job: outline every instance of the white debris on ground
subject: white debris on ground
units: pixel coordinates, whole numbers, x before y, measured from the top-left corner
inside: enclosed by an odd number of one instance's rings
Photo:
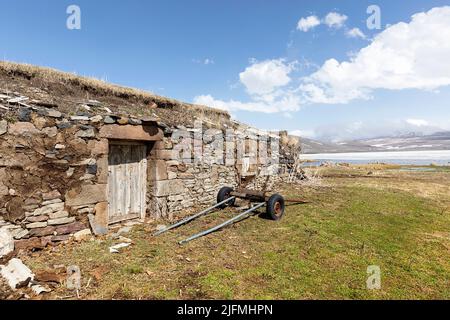
[[[167,226],[165,225],[157,225],[156,230],[157,231],[161,231],[165,229],[166,229]]]
[[[34,285],[31,287],[33,291],[36,295],[39,295],[43,293],[47,293],[51,292],[51,289],[48,288],[40,285]]]
[[[134,227],[130,226],[126,226],[121,228],[117,231],[117,235],[118,233],[119,235],[129,233],[132,229]]]
[[[92,238],[92,233],[90,229],[86,229],[79,231],[74,234],[73,236],[75,241],[79,242],[87,240]]]
[[[34,275],[30,269],[25,265],[23,263],[20,259],[14,258],[9,261],[8,265],[0,266],[0,273],[2,277],[6,280],[10,287],[14,290],[16,290],[18,285],[24,286],[28,286],[29,283],[34,279]]]
[[[121,248],[122,249],[128,247],[132,244],[130,243],[119,243],[119,244],[112,246],[109,248],[110,253],[119,253]]]
[[[2,258],[14,251],[14,241],[13,237],[7,228],[0,228],[0,258]]]

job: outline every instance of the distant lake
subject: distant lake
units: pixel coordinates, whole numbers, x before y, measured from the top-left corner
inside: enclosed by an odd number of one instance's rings
[[[405,165],[428,165],[432,164],[445,165],[450,165],[450,150],[434,150],[432,151],[409,151],[387,152],[368,152],[346,153],[335,153],[313,154],[304,154],[300,157],[305,160],[317,160],[306,164],[306,165],[313,166],[326,162],[362,164],[375,163],[383,163]]]

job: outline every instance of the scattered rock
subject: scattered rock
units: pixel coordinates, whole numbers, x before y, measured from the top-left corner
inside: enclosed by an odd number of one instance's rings
[[[0,228],[0,258],[2,258],[7,255],[14,251],[14,241],[13,237],[8,229],[3,227],[4,228]]]
[[[23,240],[19,240],[15,242],[15,246],[16,250],[23,250],[27,251],[30,250],[40,250],[46,247],[47,243],[48,244],[45,238],[39,238],[35,237],[29,239]]]
[[[130,243],[121,243],[110,247],[109,249],[110,253],[117,253],[121,252],[119,250],[123,248],[129,247],[132,244]]]
[[[44,270],[40,270],[35,272],[34,280],[38,282],[52,283],[56,283],[59,284],[63,282],[64,278],[62,275],[57,273],[53,271]]]
[[[125,234],[129,233],[132,229],[132,226],[128,226],[120,228],[117,232],[118,235]]]
[[[29,235],[30,231],[25,229],[19,228],[10,233],[14,236],[12,237],[16,240],[19,240]]]
[[[92,235],[91,230],[89,229],[85,229],[77,232],[73,235],[75,240],[79,242],[89,239]]]
[[[129,244],[133,243],[133,240],[130,239],[122,236],[120,236],[116,239],[122,243],[131,243]]]
[[[36,295],[39,295],[43,293],[48,293],[52,291],[52,290],[48,288],[41,285],[33,285],[31,288]]]
[[[20,259],[14,258],[9,261],[9,263],[5,266],[0,266],[0,274],[7,282],[12,289],[15,290],[19,287],[23,287],[26,282],[27,286],[29,282],[34,279],[34,275],[29,268],[25,265],[23,263]]]

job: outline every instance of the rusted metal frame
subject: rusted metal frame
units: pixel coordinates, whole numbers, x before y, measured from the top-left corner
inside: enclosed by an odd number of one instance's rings
[[[176,228],[188,223],[189,222],[199,217],[208,213],[214,209],[223,205],[235,199],[234,195],[233,197],[228,198],[225,200],[194,215],[186,218],[178,222],[154,233],[153,236],[157,236],[168,231]]]
[[[236,216],[231,219],[226,221],[221,224],[207,230],[203,231],[188,238],[179,242],[180,245],[185,244],[191,241],[199,238],[209,234],[223,228],[236,222],[245,216],[258,209],[266,204],[267,203],[263,202],[258,204],[246,211]]]

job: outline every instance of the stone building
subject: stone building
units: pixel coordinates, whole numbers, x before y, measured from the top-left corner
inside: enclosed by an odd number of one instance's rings
[[[110,85],[102,82],[48,69],[1,62],[0,67],[0,227],[7,226],[16,241],[16,248],[36,248],[67,240],[75,232],[89,228],[96,234],[107,233],[109,225],[134,219],[156,218],[175,219],[178,212],[193,206],[209,205],[214,202],[218,190],[223,186],[245,185],[250,188],[270,188],[273,182],[282,180],[293,160],[291,154],[299,151],[298,143],[278,134],[262,132],[231,120],[228,113],[211,108],[183,103],[136,90]],[[288,146],[291,153],[280,152]]]

